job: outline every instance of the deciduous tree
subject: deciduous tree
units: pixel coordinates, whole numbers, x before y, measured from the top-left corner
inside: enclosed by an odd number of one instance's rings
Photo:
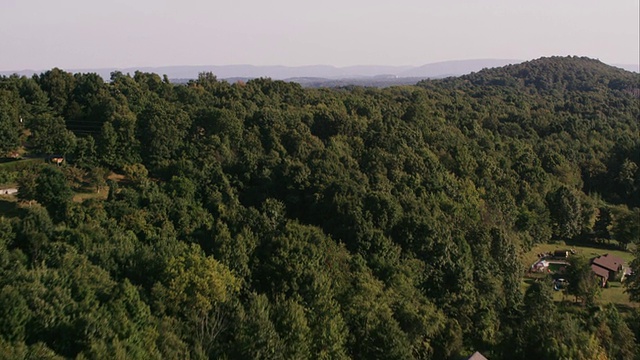
[[[35,199],[47,209],[54,220],[59,221],[64,220],[68,202],[73,198],[73,193],[62,171],[52,166],[45,166],[39,173],[36,182],[36,188]]]

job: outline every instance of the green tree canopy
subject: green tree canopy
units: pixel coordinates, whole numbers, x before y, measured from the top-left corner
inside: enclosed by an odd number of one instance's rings
[[[52,218],[58,221],[64,220],[68,203],[72,200],[73,193],[62,171],[53,166],[44,166],[39,172],[36,182],[36,186],[34,198],[48,210]]]

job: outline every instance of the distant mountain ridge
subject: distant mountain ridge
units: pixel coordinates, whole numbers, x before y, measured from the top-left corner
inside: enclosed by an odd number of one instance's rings
[[[503,66],[521,63],[524,61],[522,60],[504,59],[478,59],[474,60],[460,60],[432,63],[410,69],[398,75],[402,77],[434,77],[457,76],[479,71],[486,68],[502,67]]]
[[[110,79],[110,74],[115,71],[132,74],[138,71],[166,75],[171,79],[194,79],[202,72],[211,72],[221,79],[243,78],[247,79],[265,77],[277,80],[285,80],[296,81],[296,79],[311,78],[328,80],[351,79],[382,77],[387,79],[392,78],[438,78],[463,75],[489,68],[501,67],[508,65],[521,63],[525,60],[507,59],[474,59],[470,60],[459,60],[431,63],[420,66],[393,66],[363,65],[340,67],[325,65],[293,66],[220,65],[182,66],[140,67],[116,68],[78,69],[64,69],[73,73],[96,73],[106,80]],[[19,71],[0,71],[0,75],[8,76],[14,74],[28,76],[46,71],[47,70],[23,70]],[[623,65],[612,65],[629,71],[639,72],[639,65],[627,64]]]
[[[393,66],[363,65],[340,67],[325,65],[293,66],[275,66],[235,65],[172,66],[149,67],[109,68],[85,69],[64,69],[73,73],[96,73],[106,79],[110,78],[111,71],[119,71],[126,73],[133,73],[137,71],[155,73],[162,75],[166,75],[171,79],[194,79],[202,72],[213,72],[219,79],[238,78],[253,78],[266,77],[278,80],[301,78],[315,78],[332,79],[359,78],[383,76],[408,77],[416,77],[425,78],[463,75],[489,67],[496,67],[523,62],[520,60],[489,59],[480,59],[476,60],[470,60],[448,61],[428,64],[420,66]],[[0,75],[9,75],[14,74],[30,76],[43,71],[28,70],[8,71],[0,72]]]

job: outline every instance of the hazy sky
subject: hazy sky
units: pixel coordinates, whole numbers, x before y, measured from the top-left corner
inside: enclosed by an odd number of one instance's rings
[[[593,57],[608,63],[638,64],[639,60],[639,0],[323,0],[319,1],[289,0],[0,0],[0,70],[47,69],[55,66],[68,69],[145,66],[250,64],[257,65],[306,65],[323,64],[341,66],[361,64],[372,65],[417,65],[446,60],[496,58],[525,60],[552,55],[577,55]]]

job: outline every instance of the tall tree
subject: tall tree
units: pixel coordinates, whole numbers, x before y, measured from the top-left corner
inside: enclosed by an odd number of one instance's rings
[[[48,94],[50,106],[51,106],[56,115],[63,115],[75,86],[76,81],[73,75],[58,68],[53,68],[53,69],[45,72],[34,78],[43,90]]]
[[[37,181],[39,169],[37,168],[27,168],[22,170],[17,178],[18,193],[17,195],[18,199],[22,201],[29,202],[36,199],[37,190]]]
[[[30,123],[31,136],[29,140],[35,152],[42,154],[61,154],[63,155],[70,154],[75,148],[76,139],[73,133],[67,130],[64,121],[61,117],[53,116],[49,114],[43,114],[33,119]]]
[[[564,239],[570,239],[580,234],[582,227],[582,209],[580,201],[576,194],[571,190],[565,186],[561,186],[555,191],[551,193],[547,196],[547,201],[552,221],[552,228],[555,236]]]
[[[189,116],[166,101],[157,101],[149,104],[140,115],[138,119],[138,138],[140,143],[145,145],[140,149],[145,163],[152,171],[162,169],[172,162],[177,160],[179,149],[184,146],[184,139],[191,122]]]
[[[20,145],[20,138],[22,131],[22,126],[17,108],[8,101],[12,94],[5,90],[0,90],[0,157],[4,156],[8,152],[17,149]]]
[[[615,214],[612,231],[615,239],[618,240],[621,247],[625,248],[630,244],[640,244],[640,208],[635,208],[631,210],[627,210],[625,206],[621,206]]]
[[[51,166],[45,166],[39,173],[36,182],[36,190],[35,199],[47,209],[54,220],[59,221],[64,220],[67,207],[73,196],[73,192],[67,182],[64,174],[58,168]]]
[[[630,264],[631,271],[631,275],[626,278],[624,284],[625,290],[629,295],[631,301],[640,302],[640,243],[636,243],[637,245],[635,252],[635,256],[634,260]]]
[[[567,272],[566,277],[569,283],[567,288],[567,292],[584,302],[589,306],[594,305],[596,298],[600,292],[600,283],[592,270],[588,259],[581,256],[574,256],[569,259],[570,264],[567,267]]]

